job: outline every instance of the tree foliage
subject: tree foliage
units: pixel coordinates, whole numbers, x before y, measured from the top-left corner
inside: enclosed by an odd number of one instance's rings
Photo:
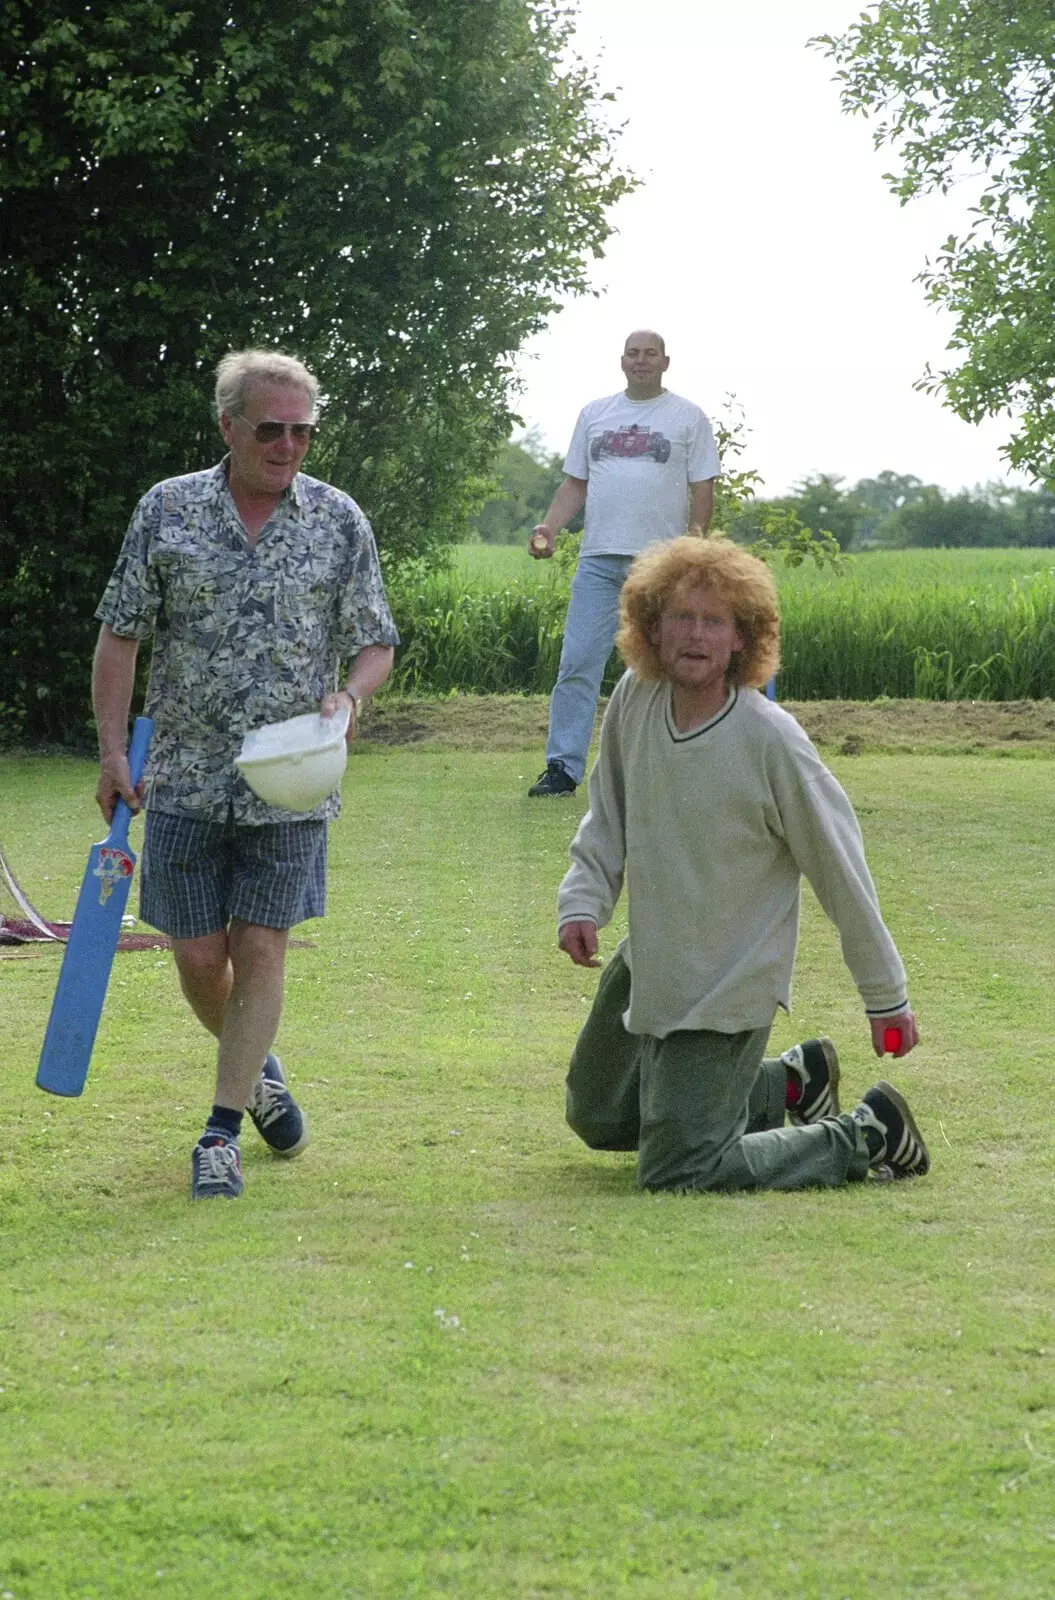
[[[1051,314],[1055,285],[1055,17],[1050,0],[883,0],[841,36],[817,40],[837,62],[844,109],[876,118],[875,143],[895,150],[901,167],[887,177],[902,202],[931,190],[945,191],[967,174],[981,179],[982,193],[965,234],[949,238],[922,276],[930,298],[949,309],[956,321],[950,348],[963,356],[958,365],[922,378],[921,387],[940,390],[953,411],[970,422],[1011,410],[1015,417],[1006,454],[1011,464],[1042,480],[1055,480],[1055,323]]]
[[[853,532],[852,517],[847,525],[846,505],[851,503],[838,487],[842,480],[832,475],[808,476],[792,495],[770,499],[755,497],[759,475],[753,471],[733,468],[720,478],[716,498],[715,525],[765,559],[781,556],[786,565],[799,565],[808,557],[818,565],[838,567],[842,551],[850,544]],[[716,431],[723,462],[743,449],[742,427],[720,423]]]
[[[511,543],[526,541],[531,529],[543,518],[555,491],[564,479],[562,458],[548,450],[542,441],[538,429],[534,427],[516,441],[508,440],[501,447],[492,467],[493,493],[470,522],[470,530],[484,543]],[[570,525],[573,531],[582,528],[581,514]]]
[[[925,486],[919,495],[890,514],[880,525],[879,536],[883,543],[897,547],[943,548],[1014,547],[1052,547],[1055,543],[1055,495],[1048,492],[1032,492],[995,485],[973,492],[946,496],[938,486]]]
[[[1009,544],[1007,519],[997,507],[963,493],[946,497],[937,486],[927,486],[919,497],[889,517],[884,531],[890,542],[898,546],[932,548],[966,548]]]
[[[22,432],[0,463],[0,630],[11,657],[0,698],[0,726],[38,738],[74,734],[87,723],[86,679],[95,605],[135,498],[160,477],[210,464],[222,449],[208,405],[212,368],[225,350],[258,343],[301,354],[319,373],[328,402],[311,469],[352,491],[373,519],[387,563],[453,538],[485,493],[488,463],[509,429],[512,359],[565,295],[579,290],[609,231],[605,210],[629,185],[612,164],[611,135],[593,74],[568,56],[570,18],[559,0],[235,0],[224,6],[114,0],[104,7],[64,0],[0,0],[0,189],[3,400]]]
[[[858,480],[852,491],[860,509],[854,528],[854,541],[864,545],[875,539],[879,528],[886,518],[918,498],[924,489],[923,481],[912,474],[898,474],[889,470],[883,470],[875,478]]]
[[[746,500],[731,519],[730,532],[741,542],[752,544],[776,518],[790,519],[793,526],[823,534],[840,550],[866,550],[875,546],[941,548],[1050,546],[1055,545],[1055,494],[992,484],[951,495],[912,476],[885,471],[873,479],[863,479],[847,490],[835,475],[819,474],[806,479],[784,498]]]
[[[753,554],[771,563],[779,558],[788,567],[800,566],[808,557],[818,566],[839,567],[842,552],[829,531],[813,529],[802,522],[795,509],[781,502],[756,499],[756,489],[761,480],[759,472],[744,465],[741,459],[747,447],[747,426],[741,406],[731,394],[714,425],[715,442],[724,470],[716,482],[711,532],[725,534],[747,545]]]

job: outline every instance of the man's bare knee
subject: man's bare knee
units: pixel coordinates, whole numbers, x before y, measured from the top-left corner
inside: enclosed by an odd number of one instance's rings
[[[289,936],[289,929],[276,929],[232,918],[229,933],[229,952],[236,979],[241,974],[250,972],[259,973],[270,969],[282,973]]]
[[[226,973],[229,959],[227,935],[223,931],[194,939],[174,939],[172,943],[174,960],[182,983],[197,985],[221,980]]]

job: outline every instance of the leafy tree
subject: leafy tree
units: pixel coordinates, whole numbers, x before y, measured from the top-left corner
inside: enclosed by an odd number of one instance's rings
[[[932,190],[946,191],[968,172],[982,179],[983,191],[964,235],[950,237],[921,277],[931,299],[949,309],[956,320],[950,348],[963,354],[959,366],[923,377],[921,387],[940,390],[954,412],[971,422],[1010,411],[1014,419],[1006,454],[1011,464],[1045,481],[1055,479],[1055,325],[1051,312],[1055,267],[1055,215],[1052,176],[1055,166],[1055,21],[1050,0],[881,0],[841,37],[825,36],[818,41],[837,62],[844,109],[878,118],[874,141],[896,151],[901,168],[887,177],[902,202]]]
[[[550,453],[542,442],[537,429],[531,429],[518,441],[507,441],[502,445],[493,467],[495,494],[481,508],[470,524],[470,528],[484,543],[513,543],[527,537],[527,532],[544,516],[555,491],[564,478],[561,456]],[[582,527],[581,515],[571,525],[574,530]]]
[[[923,481],[911,474],[903,475],[884,469],[873,479],[861,479],[853,486],[853,495],[867,510],[886,515],[917,499],[924,489]]]
[[[1011,521],[1006,511],[964,492],[947,498],[937,486],[925,486],[921,495],[895,512],[881,526],[881,538],[896,545],[930,548],[949,548],[1009,545],[1013,543]]]
[[[769,562],[779,558],[786,566],[797,567],[809,557],[819,566],[839,567],[842,556],[838,545],[830,533],[804,525],[791,502],[758,500],[754,497],[760,474],[739,461],[746,449],[747,429],[743,411],[731,394],[713,430],[723,471],[716,484],[711,532],[723,533],[748,545],[752,553]]]
[[[861,507],[855,526],[855,543],[862,544],[874,538],[880,525],[886,517],[918,498],[924,487],[922,480],[912,475],[902,475],[885,469],[872,479],[861,479],[854,486],[852,492]]]
[[[0,0],[0,168],[2,397],[21,434],[0,462],[0,631],[10,656],[0,699],[0,726],[34,737],[75,736],[87,726],[87,672],[95,607],[132,504],[153,480],[214,462],[221,446],[208,403],[212,367],[226,349],[257,343],[289,349],[310,361],[328,400],[312,470],[351,490],[373,519],[389,565],[453,539],[487,492],[487,466],[509,429],[512,358],[567,294],[579,291],[609,232],[605,211],[630,185],[615,169],[595,77],[568,55],[571,18],[558,0],[233,0],[223,7],[144,0]]]
[[[841,489],[842,477],[829,474],[811,474],[794,486],[790,495],[771,499],[745,498],[735,511],[730,521],[731,533],[739,540],[746,541],[758,538],[766,521],[778,517],[789,517],[818,537],[827,537],[840,550],[847,550],[853,541],[857,520],[864,509],[854,496]]]
[[[830,534],[842,550],[847,550],[853,542],[858,521],[863,509],[855,494],[842,488],[843,478],[837,474],[810,474],[793,487],[789,500],[800,519],[813,529]]]
[[[1020,546],[1047,548],[1055,547],[1055,494],[1049,491],[1031,492],[1016,488],[1012,493],[1010,509],[1014,528],[1013,543]]]

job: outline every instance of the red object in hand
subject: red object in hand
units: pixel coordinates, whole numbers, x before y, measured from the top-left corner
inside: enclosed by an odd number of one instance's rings
[[[883,1043],[885,1052],[894,1054],[901,1048],[902,1039],[900,1027],[892,1026],[884,1029]]]

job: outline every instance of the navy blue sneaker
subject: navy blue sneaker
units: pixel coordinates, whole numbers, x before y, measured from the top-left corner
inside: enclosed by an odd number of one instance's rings
[[[218,1134],[204,1133],[192,1153],[191,1200],[210,1198],[236,1198],[242,1194],[244,1185],[241,1173],[238,1141],[227,1139]]]
[[[869,1164],[875,1175],[887,1180],[926,1175],[930,1166],[930,1158],[921,1133],[905,1100],[893,1086],[882,1080],[867,1091],[851,1115],[863,1132],[869,1149]]]
[[[787,1103],[789,1121],[795,1125],[808,1125],[838,1115],[840,1110],[838,1091],[840,1072],[837,1050],[830,1038],[823,1037],[806,1041],[790,1048],[779,1058],[785,1067],[788,1082]]]
[[[309,1143],[308,1121],[288,1090],[280,1060],[269,1052],[246,1109],[262,1138],[276,1154],[288,1158],[298,1155]]]

